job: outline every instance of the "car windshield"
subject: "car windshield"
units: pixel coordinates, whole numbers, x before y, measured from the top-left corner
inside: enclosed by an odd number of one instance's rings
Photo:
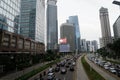
[[[53,75],[53,73],[48,73],[49,76]]]

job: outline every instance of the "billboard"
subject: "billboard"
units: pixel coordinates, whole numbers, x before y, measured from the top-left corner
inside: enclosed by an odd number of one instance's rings
[[[59,52],[70,52],[70,45],[68,44],[60,44],[59,47]]]
[[[62,38],[60,39],[59,40],[60,44],[66,44],[67,43],[67,39],[66,38]]]

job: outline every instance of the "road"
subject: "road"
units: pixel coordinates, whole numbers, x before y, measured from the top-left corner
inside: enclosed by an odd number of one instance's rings
[[[76,73],[77,71],[76,76],[77,80],[89,80],[89,79],[84,69],[81,61],[81,57],[85,56],[84,55],[84,54],[78,58],[77,63],[77,69]]]
[[[75,77],[75,73],[76,69],[75,71],[70,71],[68,67],[67,70],[66,74],[61,74],[60,70],[59,72],[55,72],[55,78],[62,80],[76,80],[74,79]],[[44,80],[47,80],[47,74],[44,78]]]
[[[55,77],[60,79],[63,80],[77,80],[73,78],[75,78],[75,76],[76,70],[72,72],[68,69],[70,68],[67,68],[67,73],[65,74],[61,74],[59,70],[59,72],[55,72]],[[28,80],[41,80],[39,78],[41,73],[41,75],[42,75],[44,79],[45,80],[47,80],[47,76],[48,75],[43,76],[44,74],[45,71],[47,73],[49,68],[47,69],[46,70],[35,75]],[[69,58],[69,59],[73,57],[74,56],[70,56],[65,58]],[[55,68],[56,66],[57,65],[52,65],[52,68]],[[61,61],[62,63],[65,59],[64,57],[63,60]],[[74,69],[76,69],[76,66],[74,66]],[[65,67],[61,67],[59,68],[63,68]]]
[[[85,59],[90,66],[96,71],[103,77],[106,79],[104,80],[120,80],[120,79],[115,79],[117,78],[108,73],[104,70],[95,64],[93,62],[89,61],[87,57],[89,57],[89,55],[88,55],[84,57],[86,58]]]
[[[60,72],[56,72],[55,75],[56,78],[62,80],[89,80],[89,79],[84,70],[83,66],[81,62],[81,57],[85,55],[83,55],[79,57],[76,62],[76,66],[74,66],[75,71],[71,72],[68,67],[67,69],[67,73],[65,74],[61,74]],[[47,76],[43,77],[45,79],[43,80],[47,80]],[[39,80],[39,79],[38,78],[38,80]]]
[[[19,77],[35,69],[37,69],[42,66],[50,62],[45,62],[43,63],[39,63],[30,67],[23,69],[25,70],[17,71],[13,73],[8,74],[0,78],[0,80],[14,80]],[[69,54],[68,56],[62,57],[64,59],[65,58],[70,57]]]
[[[56,78],[63,80],[89,80],[88,76],[87,76],[85,71],[84,70],[83,66],[81,62],[81,57],[85,55],[84,54],[78,58],[76,62],[76,66],[74,67],[75,71],[71,72],[68,67],[67,69],[67,73],[65,74],[61,74],[60,72],[56,73],[55,74]],[[47,78],[47,76],[45,76],[44,79],[46,80]]]

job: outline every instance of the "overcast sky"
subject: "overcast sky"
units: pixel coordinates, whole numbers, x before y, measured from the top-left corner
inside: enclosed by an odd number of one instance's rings
[[[112,4],[113,0],[58,0],[57,4],[58,8],[58,28],[60,28],[60,25],[65,22],[66,22],[66,18],[67,20],[69,16],[78,15],[79,21],[80,30],[81,38],[84,39],[82,38],[89,40],[97,40],[98,42],[99,38],[100,36],[101,38],[101,27],[99,17],[99,9],[102,7],[108,8],[109,16],[111,31],[113,37],[113,27],[112,29],[113,24],[118,17],[120,13],[120,9],[119,6]],[[120,0],[117,0],[119,1],[120,1]]]

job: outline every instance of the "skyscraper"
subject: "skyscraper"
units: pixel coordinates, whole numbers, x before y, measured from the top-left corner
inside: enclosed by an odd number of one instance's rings
[[[87,51],[88,52],[92,51],[91,50],[91,41],[86,41]]]
[[[21,14],[20,13],[20,0],[0,0],[0,29],[3,29],[11,32],[15,32],[16,30],[15,25],[18,25],[19,28],[19,22],[15,20],[19,19],[19,17],[15,17]]]
[[[7,30],[8,30],[7,21],[6,17],[0,14],[0,29]],[[4,23],[4,24],[3,25],[3,23]],[[5,24],[7,25],[4,25]]]
[[[20,34],[26,37],[28,37],[36,41],[43,42],[44,44],[44,36],[45,22],[45,1],[43,0],[21,0],[21,10],[20,25]]]
[[[102,35],[102,39],[101,37],[102,42],[104,45],[105,47],[108,43],[112,43],[112,39],[111,35],[110,26],[109,20],[108,9],[106,8],[101,7],[99,11],[100,13],[100,17],[101,27]]]
[[[14,24],[14,28],[16,29],[14,32],[19,34],[20,32],[20,24],[18,25],[19,24]],[[20,23],[19,20],[20,22],[20,15],[16,15],[15,19],[14,20],[15,22]]]
[[[76,43],[75,46],[77,50],[80,50],[80,34],[79,25],[78,16],[70,16],[68,22],[68,23],[72,23],[74,25],[75,29],[75,39]]]
[[[113,30],[115,39],[116,39],[120,38],[120,15],[117,20],[115,22],[113,26]]]
[[[82,52],[86,52],[87,50],[86,39],[81,39],[81,50]]]
[[[104,47],[103,39],[101,38],[99,38],[100,48]]]
[[[96,52],[98,48],[98,44],[96,40],[92,40],[94,41],[91,41],[94,53],[95,52]]]
[[[55,49],[55,45],[58,44],[58,28],[57,15],[57,4],[56,6],[57,0],[47,0],[47,31],[46,29],[47,33],[47,39],[46,37],[47,41],[47,50],[54,50]]]
[[[67,40],[66,45],[67,43],[70,47],[70,52],[74,52],[76,50],[75,47],[75,28],[73,24],[67,23],[63,23],[60,28],[60,38],[66,38]]]

